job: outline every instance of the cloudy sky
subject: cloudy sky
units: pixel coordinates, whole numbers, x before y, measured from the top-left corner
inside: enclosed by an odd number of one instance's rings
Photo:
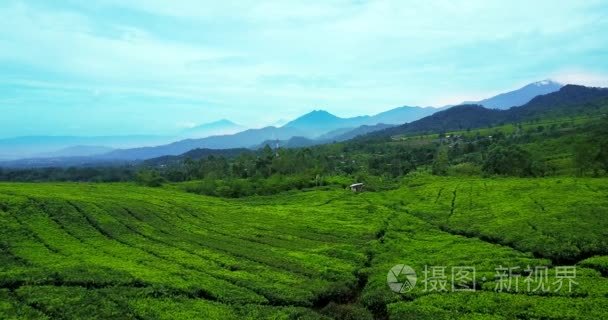
[[[192,125],[227,118],[242,124],[255,127],[294,117],[314,109],[324,109],[340,116],[371,114],[404,105],[436,106],[483,98],[547,78],[565,82],[608,87],[608,1],[602,1],[438,1],[311,1],[93,0],[89,1],[1,0],[0,8],[0,137],[27,135],[87,135],[172,134]]]

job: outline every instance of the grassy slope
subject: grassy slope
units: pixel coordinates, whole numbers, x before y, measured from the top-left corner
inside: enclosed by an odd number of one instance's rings
[[[2,279],[3,288],[15,289],[12,296],[26,304],[15,304],[20,308],[34,307],[50,317],[59,316],[65,306],[53,305],[52,301],[26,303],[42,291],[49,291],[43,296],[68,294],[69,288],[89,287],[107,291],[112,300],[130,304],[128,310],[139,314],[139,307],[161,313],[170,306],[182,308],[172,297],[178,296],[199,309],[227,309],[223,304],[254,305],[250,307],[241,307],[244,314],[269,309],[282,314],[285,306],[313,307],[321,297],[347,294],[357,283],[355,272],[366,260],[365,245],[375,234],[377,215],[369,205],[352,202],[353,195],[341,191],[337,193],[301,194],[294,205],[285,197],[260,201],[254,206],[239,202],[231,202],[174,191],[142,188],[131,185],[33,184],[2,184],[0,188],[0,223],[4,230],[1,240],[3,252]],[[130,298],[123,299],[123,290],[113,290],[114,286],[137,288],[125,292],[148,299],[158,296],[162,299],[168,297],[165,308]],[[117,305],[110,312],[123,312]],[[210,301],[208,305],[198,297]],[[321,206],[331,201],[331,206]]]
[[[487,137],[499,133],[509,136],[515,136],[528,135],[529,141],[525,143],[514,141],[531,154],[534,159],[542,160],[556,170],[550,174],[556,176],[574,176],[579,174],[574,165],[574,147],[587,139],[589,127],[597,124],[606,116],[602,115],[587,115],[585,116],[553,118],[540,121],[533,121],[516,124],[507,124],[469,130],[458,130],[445,132],[449,136],[461,136],[470,140],[476,137]],[[427,145],[431,145],[439,139],[439,134],[426,134],[422,135],[399,135],[393,137],[392,145],[403,145],[413,147]],[[542,131],[537,130],[542,127]]]
[[[0,251],[0,318],[15,316],[22,318],[92,317],[107,318],[317,318],[334,315],[344,308],[365,318],[361,305],[378,317],[400,318],[406,315],[432,318],[469,317],[474,315],[496,319],[517,317],[548,318],[595,318],[608,316],[603,308],[608,302],[608,283],[599,273],[605,272],[608,205],[606,179],[459,179],[419,177],[405,180],[402,188],[386,192],[355,194],[342,190],[295,192],[268,197],[255,197],[229,201],[184,193],[177,190],[143,188],[128,184],[0,184]],[[425,293],[420,288],[400,296],[387,289],[386,275],[391,266],[403,262],[421,271],[425,265],[475,265],[479,277],[487,276],[487,281],[477,280],[476,287],[484,293]],[[495,284],[491,279],[497,266],[550,265],[582,261],[574,293],[533,294],[492,292]],[[353,308],[336,307],[331,301]]]
[[[371,278],[363,293],[363,302],[372,308],[381,308],[388,304],[388,314],[393,318],[402,318],[407,315],[425,319],[446,319],[478,317],[492,319],[533,318],[556,319],[590,319],[605,318],[608,293],[608,281],[599,274],[606,271],[605,256],[608,252],[607,235],[608,202],[605,197],[608,190],[605,179],[465,179],[424,177],[406,180],[404,188],[382,194],[370,194],[371,197],[380,197],[379,201],[394,203],[394,215],[387,224],[383,244],[377,248],[370,272]],[[449,293],[425,292],[419,287],[402,297],[397,297],[385,291],[386,277],[381,273],[398,263],[410,265],[416,270],[423,270],[425,266],[447,266],[449,271],[452,266],[475,266],[477,274],[475,287],[483,293]],[[593,253],[599,256],[580,262],[577,271],[577,285],[572,291],[542,292],[496,293],[495,267],[520,267],[520,272],[528,266],[549,266],[549,283],[555,283],[555,266],[575,264]]]

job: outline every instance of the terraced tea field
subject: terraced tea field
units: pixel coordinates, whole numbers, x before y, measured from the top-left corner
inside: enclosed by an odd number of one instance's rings
[[[126,184],[0,184],[0,260],[0,318],[35,319],[87,318],[110,319],[252,319],[387,318],[448,319],[459,318],[510,319],[514,318],[573,319],[608,318],[608,282],[605,278],[608,252],[608,179],[457,179],[424,177],[406,178],[399,190],[358,194],[336,189],[284,193],[280,195],[227,200],[190,194],[171,187],[147,188]],[[387,273],[396,264],[407,264],[415,269],[420,280],[425,266],[472,266],[477,276],[465,285],[475,286],[476,292],[428,291],[421,282],[411,292],[394,293],[387,284]],[[576,286],[570,291],[496,292],[495,268],[499,266],[548,266],[551,275],[558,265],[576,265]]]

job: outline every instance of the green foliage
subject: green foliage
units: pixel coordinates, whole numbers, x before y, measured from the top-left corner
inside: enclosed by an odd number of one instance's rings
[[[308,188],[327,186],[331,186],[343,188],[352,183],[352,179],[344,178],[326,178],[319,175],[315,176],[298,175],[296,176],[285,176],[276,174],[266,178],[240,179],[213,179],[209,178],[185,182],[177,185],[178,187],[188,192],[206,195],[232,198],[236,198],[254,195],[270,195],[291,190],[300,190]]]
[[[587,267],[600,271],[604,276],[608,276],[608,255],[603,255],[605,256],[595,256],[584,260],[580,262],[580,265],[583,266]]]
[[[20,169],[0,168],[0,181],[31,182],[58,181],[93,182],[118,182],[133,181],[135,176],[135,171],[132,167],[114,166],[106,167],[72,167],[64,168],[56,167],[42,168]]]
[[[582,141],[578,141],[574,146],[574,163],[579,175],[586,175],[589,171],[595,176],[608,172],[608,118],[604,118],[601,122],[591,127],[587,136],[583,137]]]
[[[138,184],[149,187],[158,187],[162,186],[163,182],[165,182],[165,180],[157,171],[144,169],[137,172],[135,179]]]
[[[608,229],[608,221],[601,218],[608,213],[608,201],[603,196],[608,190],[605,179],[557,179],[553,178],[535,179],[516,179],[446,178],[444,179],[427,179],[427,182],[419,186],[392,191],[394,197],[411,202],[404,208],[414,215],[444,230],[461,235],[478,237],[488,241],[510,246],[524,252],[530,252],[539,257],[545,257],[557,262],[569,263],[581,260],[591,255],[608,254],[608,241],[603,230]],[[411,181],[421,181],[420,177]]]
[[[392,214],[386,221],[381,237],[374,246],[374,262],[366,272],[370,277],[361,297],[362,303],[375,313],[394,319],[412,318],[419,319],[507,319],[518,318],[541,319],[559,319],[563,313],[570,319],[606,318],[605,304],[608,291],[608,281],[593,269],[599,270],[603,260],[599,258],[585,260],[577,269],[577,286],[571,294],[566,291],[546,293],[525,291],[502,293],[495,292],[496,266],[522,267],[531,266],[547,266],[552,270],[553,266],[573,264],[589,255],[604,254],[608,249],[605,237],[606,223],[602,218],[608,211],[608,201],[598,201],[597,196],[606,194],[605,180],[587,179],[583,180],[543,179],[485,179],[441,178],[419,175],[405,180],[402,188],[382,194],[364,194],[373,203],[392,203]],[[415,269],[421,282],[425,266],[445,266],[449,277],[450,267],[475,266],[477,292],[468,294],[448,291],[443,293],[425,291],[423,282],[407,294],[398,295],[386,291],[386,271],[398,264],[407,264]]]
[[[276,318],[281,319],[364,319],[376,318],[465,319],[559,319],[607,318],[608,280],[604,279],[608,244],[605,239],[608,185],[605,179],[579,178],[494,179],[437,177],[418,171],[407,176],[398,188],[355,194],[340,187],[234,199],[218,199],[184,192],[172,185],[149,189],[131,184],[0,184],[0,279],[0,318],[116,318],[165,319],[203,318],[210,319]],[[468,294],[455,292],[435,293],[425,291],[421,282],[410,292],[400,295],[388,289],[385,275],[395,264],[406,264],[416,269],[420,280],[425,266],[475,266],[477,292]],[[577,263],[577,285],[573,292],[529,293],[495,292],[496,266],[548,266],[552,272],[556,266]],[[342,177],[327,177],[332,184],[349,183]],[[215,191],[226,185],[216,184]]]
[[[481,167],[473,163],[468,162],[464,162],[449,167],[447,171],[448,175],[453,176],[480,176],[482,172]]]
[[[372,314],[368,310],[361,306],[352,304],[346,305],[342,305],[330,302],[326,307],[322,309],[321,313],[333,319],[348,320],[370,320],[374,319]]]
[[[449,295],[441,294],[429,295],[418,299],[412,303],[397,303],[389,305],[389,314],[391,319],[427,319],[431,320],[440,319],[450,320],[455,319],[485,319],[489,320],[498,319],[600,319],[606,317],[606,312],[602,305],[603,299],[599,298],[587,299],[576,299],[561,297],[538,297],[523,295],[484,293],[458,293]]]
[[[531,174],[531,167],[532,163],[530,158],[530,154],[518,146],[512,145],[507,146],[497,145],[490,149],[482,168],[485,173],[492,175],[496,174],[499,175],[525,176]]]
[[[155,172],[169,182],[207,181],[198,187],[190,186],[197,193],[226,197],[238,197],[256,194],[268,194],[285,191],[327,185],[327,177],[343,177],[350,180],[346,185],[363,177],[384,183],[397,181],[402,177],[422,168],[430,168],[436,175],[454,175],[458,176],[477,175],[476,166],[482,167],[485,175],[528,176],[556,176],[586,175],[601,176],[608,173],[608,118],[597,114],[574,117],[555,118],[505,124],[486,128],[471,129],[435,134],[360,141],[356,140],[301,149],[265,149],[254,151],[229,150],[215,153],[211,150],[201,150],[169,160],[164,157],[127,167],[42,168],[38,169],[0,169],[0,181],[54,181],[103,182],[136,181],[140,183],[158,185],[160,181]],[[144,177],[135,174],[140,171],[144,173]]]
[[[438,148],[437,153],[433,162],[432,166],[432,170],[433,174],[438,175],[443,175],[447,174],[449,166],[448,151],[448,150],[447,146],[443,145]]]
[[[0,225],[4,231],[0,240],[3,260],[0,270],[0,287],[17,290],[9,294],[12,302],[4,310],[11,316],[39,311],[51,318],[61,317],[79,318],[95,313],[101,318],[241,318],[295,317],[323,318],[310,309],[318,300],[346,296],[357,286],[356,271],[366,262],[365,243],[374,237],[380,217],[370,216],[370,208],[359,205],[351,191],[342,190],[286,195],[281,198],[260,198],[229,202],[164,188],[143,188],[132,185],[32,184],[0,184]],[[27,305],[37,305],[36,310],[28,310]]]

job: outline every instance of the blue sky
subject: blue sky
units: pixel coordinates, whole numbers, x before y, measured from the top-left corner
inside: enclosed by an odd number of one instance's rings
[[[602,1],[427,1],[259,1],[137,0],[59,1],[32,0],[26,1],[2,0],[0,4],[0,125],[0,137],[27,135],[81,135],[172,134],[193,125],[225,118],[254,127],[297,116],[314,109],[324,109],[340,116],[371,114],[404,105],[436,106],[483,98],[539,80],[550,78],[564,82],[608,87],[608,1]]]

